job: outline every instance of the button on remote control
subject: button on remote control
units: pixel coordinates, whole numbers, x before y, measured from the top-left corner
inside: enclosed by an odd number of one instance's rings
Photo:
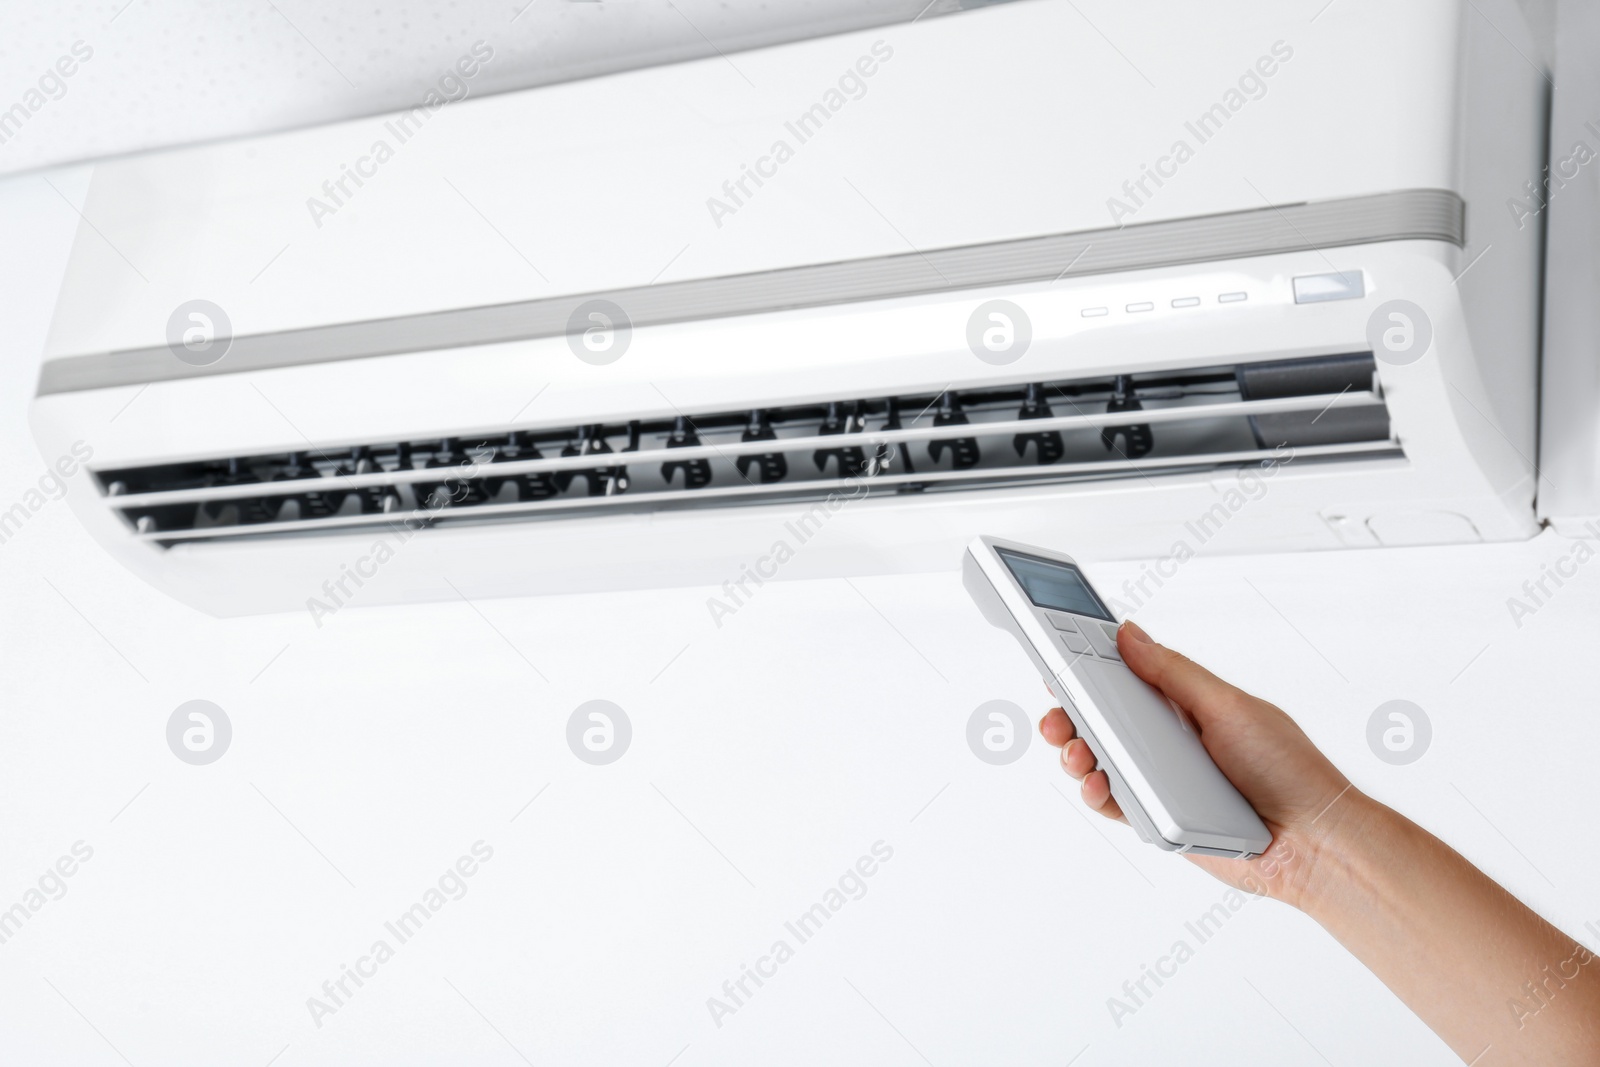
[[[1090,651],[1090,642],[1082,633],[1058,631],[1056,635],[1058,639],[1071,655],[1084,655]]]
[[[1044,609],[1043,614],[1053,627],[1058,631],[1073,632],[1079,632],[1080,628],[1071,616],[1063,613]]]
[[[1086,621],[1082,629],[1098,655],[1103,658],[1120,661],[1120,657],[1116,648],[1116,625],[1109,623],[1091,623]]]

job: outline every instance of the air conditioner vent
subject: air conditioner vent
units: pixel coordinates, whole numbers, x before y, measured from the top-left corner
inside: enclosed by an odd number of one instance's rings
[[[1398,454],[1369,353],[1255,364],[998,385],[731,411],[701,412],[578,425],[513,428],[471,436],[371,442],[275,454],[230,456],[96,471],[100,491],[140,539],[164,546],[223,538],[275,536],[407,523],[413,526],[767,503],[830,496],[954,492],[1132,477],[1250,464],[1282,445],[1294,447],[1296,460]]]

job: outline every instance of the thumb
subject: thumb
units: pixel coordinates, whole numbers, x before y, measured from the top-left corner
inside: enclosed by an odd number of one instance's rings
[[[1244,693],[1181,654],[1154,641],[1134,622],[1126,621],[1118,629],[1118,650],[1124,661],[1137,676],[1155,687],[1193,716],[1203,730],[1207,724],[1237,707]]]

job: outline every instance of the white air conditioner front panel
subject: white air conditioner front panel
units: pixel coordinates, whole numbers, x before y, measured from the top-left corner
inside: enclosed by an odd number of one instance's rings
[[[324,584],[372,554],[392,555],[351,604],[453,596],[451,581],[469,596],[661,585],[721,584],[788,544],[782,577],[943,568],[968,534],[995,528],[1104,559],[1204,552],[1343,546],[1349,542],[1336,520],[1358,527],[1389,512],[1446,512],[1467,516],[1486,539],[1531,536],[1532,481],[1517,449],[1482,418],[1493,407],[1479,379],[1458,292],[1436,242],[1393,242],[1246,260],[1209,269],[1173,268],[929,298],[638,328],[623,359],[603,367],[582,363],[556,338],[45,395],[36,402],[36,426],[48,449],[67,450],[74,426],[104,424],[90,465],[97,473],[147,463],[345,446],[364,441],[470,436],[514,426],[551,427],[920,390],[935,393],[995,384],[1191,368],[1368,350],[1367,323],[1375,309],[1399,292],[1433,310],[1430,356],[1407,366],[1377,362],[1378,388],[1392,421],[1393,448],[1332,457],[1315,448],[1291,455],[1213,530],[1204,517],[1241,488],[1242,456],[1210,472],[1134,465],[1100,481],[855,499],[849,492],[802,545],[792,525],[816,510],[814,499],[716,505],[687,491],[673,508],[421,530],[403,535],[390,528],[231,538],[166,546],[140,539],[93,484],[74,485],[74,506],[131,567],[213,613],[302,609]],[[1000,295],[1024,308],[1035,325],[1034,346],[1011,368],[983,364],[966,347],[966,321],[979,302]],[[1326,258],[1364,277],[1364,298],[1295,305],[1293,278],[1327,272]],[[1191,292],[1206,295],[1200,307],[1173,309],[1171,301]],[[1218,303],[1219,293],[1246,292],[1244,302]],[[1128,312],[1127,306],[1160,302],[1162,311]],[[1119,310],[1085,319],[1085,307]]]

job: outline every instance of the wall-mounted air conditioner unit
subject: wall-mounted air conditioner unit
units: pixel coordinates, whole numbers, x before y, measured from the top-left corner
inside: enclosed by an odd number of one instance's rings
[[[1544,82],[1513,47],[1527,35],[1511,3],[1341,1],[1312,21],[1275,3],[1176,5],[1163,17],[1089,26],[1070,2],[1038,1],[265,138],[112,161],[96,167],[40,380],[33,421],[46,458],[93,450],[72,497],[85,525],[127,565],[184,600],[219,614],[301,607],[333,586],[341,602],[566,591],[951,567],[977,532],[1065,545],[1084,558],[1516,539],[1534,534],[1539,228],[1506,208],[1542,163]]]

